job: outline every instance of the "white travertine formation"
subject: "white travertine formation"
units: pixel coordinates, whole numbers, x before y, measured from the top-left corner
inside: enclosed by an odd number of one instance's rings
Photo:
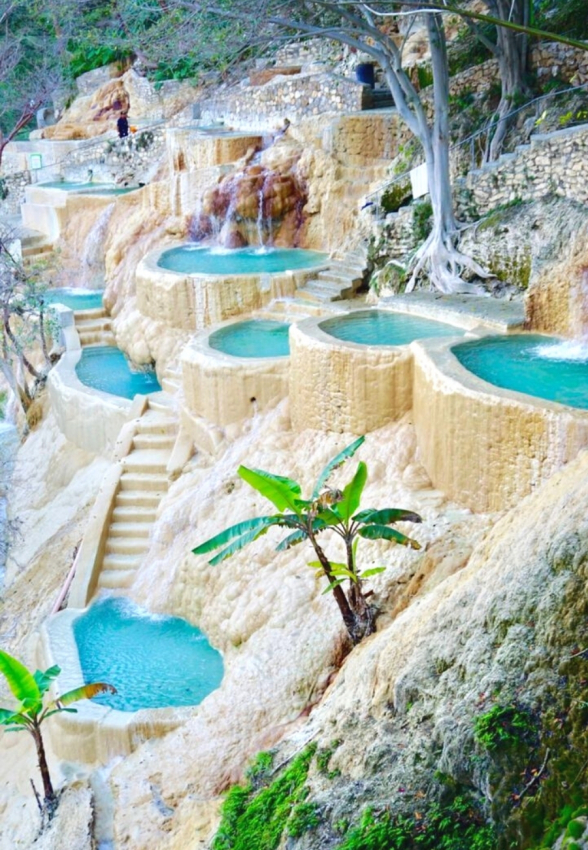
[[[309,318],[290,328],[290,396],[292,423],[297,430],[311,428],[342,433],[365,434],[403,416],[412,406],[412,355],[407,346],[368,346],[342,341],[320,330],[321,318]]]
[[[184,349],[181,356],[185,402],[189,411],[221,427],[232,423],[239,422],[273,406],[288,395],[289,357],[236,357],[214,349],[207,343],[211,331],[205,330],[196,334]]]
[[[136,271],[137,306],[144,316],[160,321],[173,328],[195,331],[260,308],[276,298],[290,296],[324,266],[267,274],[219,275],[189,274],[170,271],[158,265],[162,250],[155,250],[146,255],[139,264]]]
[[[434,484],[448,496],[478,512],[502,510],[513,506],[578,455],[580,450],[588,446],[588,412],[490,385],[464,368],[450,350],[455,341],[439,339],[411,343],[414,356],[414,420],[420,459]]]

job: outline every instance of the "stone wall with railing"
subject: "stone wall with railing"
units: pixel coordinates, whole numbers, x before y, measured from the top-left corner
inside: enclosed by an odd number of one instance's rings
[[[365,105],[369,91],[368,87],[347,78],[328,73],[294,75],[284,78],[276,78],[264,85],[257,87],[247,86],[237,87],[212,99],[200,102],[200,114],[204,121],[221,121],[237,126],[252,129],[266,129],[287,118],[292,120],[328,112],[340,113],[361,110]]]
[[[585,179],[588,156],[588,124],[561,130],[549,134],[533,136],[529,145],[520,146],[514,153],[505,155],[496,162],[469,172],[465,177],[457,179],[454,184],[457,209],[461,217],[474,219],[502,205],[519,201],[530,201],[556,195],[588,205],[588,184]]]

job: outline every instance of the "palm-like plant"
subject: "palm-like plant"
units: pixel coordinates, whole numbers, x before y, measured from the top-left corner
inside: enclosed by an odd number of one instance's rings
[[[56,807],[57,799],[50,777],[40,725],[51,715],[62,712],[76,712],[76,708],[68,708],[71,704],[80,700],[90,698],[107,691],[112,693],[116,692],[113,686],[103,683],[88,684],[72,690],[45,704],[45,696],[53,681],[61,672],[59,666],[54,666],[43,672],[38,670],[32,673],[16,659],[0,649],[0,672],[4,675],[13,694],[20,704],[13,710],[0,707],[0,726],[4,726],[7,731],[28,731],[34,739],[44,790],[44,804],[42,805],[37,797],[42,814],[51,817]]]
[[[358,510],[368,474],[366,464],[360,461],[354,476],[342,491],[327,488],[326,484],[332,472],[355,453],[365,438],[360,437],[348,446],[327,464],[318,479],[310,499],[302,499],[300,486],[296,481],[261,470],[239,466],[238,475],[277,507],[278,513],[247,520],[232,526],[201,544],[192,550],[195,555],[205,554],[223,546],[221,551],[208,562],[212,565],[217,564],[267,532],[272,525],[288,529],[292,532],[278,545],[277,550],[284,550],[305,540],[310,542],[319,560],[310,564],[327,578],[328,584],[325,592],[333,592],[351,641],[356,644],[375,630],[375,608],[369,604],[363,589],[363,581],[386,569],[381,567],[360,571],[356,559],[359,537],[372,540],[381,539],[420,550],[419,543],[391,526],[398,522],[422,522],[421,516],[411,511],[394,508]],[[329,560],[317,538],[327,530],[333,531],[342,538],[345,548],[345,563],[339,563]]]

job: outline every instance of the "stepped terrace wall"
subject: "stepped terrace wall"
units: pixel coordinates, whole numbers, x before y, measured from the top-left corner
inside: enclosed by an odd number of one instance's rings
[[[478,217],[503,204],[519,200],[524,201],[536,200],[555,194],[584,204],[588,203],[588,184],[585,179],[588,156],[588,125],[580,125],[545,135],[534,135],[529,145],[521,146],[512,154],[503,155],[497,162],[471,172],[466,177],[456,181],[456,199],[459,213],[465,217]]]
[[[329,73],[319,73],[293,76],[286,78],[277,78],[260,87],[237,88],[221,96],[200,103],[201,116],[206,121],[226,121],[240,126],[266,128],[287,117],[291,119],[331,112],[338,113],[361,110],[370,92],[369,88],[352,80]]]

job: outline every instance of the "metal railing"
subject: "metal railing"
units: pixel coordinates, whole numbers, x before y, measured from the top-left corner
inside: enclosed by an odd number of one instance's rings
[[[496,126],[497,120],[495,115],[490,122],[464,139],[450,146],[450,155],[469,145],[470,151],[470,166],[469,171],[474,171],[486,163],[479,163],[475,144],[483,137],[488,135]],[[377,215],[382,214],[380,209],[382,195],[397,184],[410,179],[410,175],[413,170],[423,164],[422,162],[411,167],[366,196],[366,202],[362,208],[374,205]],[[509,120],[523,111],[536,104],[543,101],[583,90],[588,92],[588,83],[584,83],[577,86],[573,86],[556,92],[552,92],[536,97],[508,113],[504,116],[505,120]],[[575,126],[588,124],[588,119]],[[532,137],[533,133],[529,133],[528,139]],[[569,129],[562,126],[561,130]],[[536,123],[536,127],[541,126]],[[478,146],[478,151],[482,149]]]

